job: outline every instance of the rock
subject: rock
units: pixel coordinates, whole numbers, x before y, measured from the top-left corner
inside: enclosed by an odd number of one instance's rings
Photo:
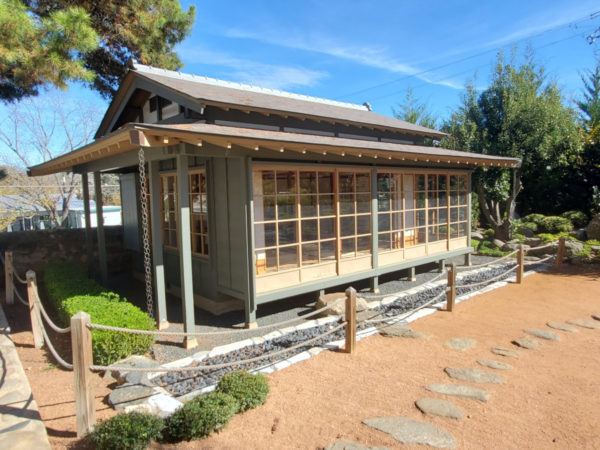
[[[541,258],[535,256],[531,256],[525,255],[524,260],[527,261],[539,261]]]
[[[506,243],[503,241],[499,239],[493,239],[492,242],[493,247],[495,247],[501,249]]]
[[[587,234],[584,228],[580,228],[569,233],[570,236],[572,236],[581,241],[583,241],[587,240]]]
[[[479,388],[469,386],[449,384],[430,384],[425,388],[429,391],[445,395],[463,397],[477,400],[486,403],[490,396],[488,392]]]
[[[531,247],[536,247],[542,244],[543,240],[541,238],[533,237],[527,237],[524,241],[523,243]]]
[[[124,409],[129,406],[145,403],[148,398],[155,394],[154,389],[148,386],[127,384],[123,384],[114,389],[108,396],[108,403],[116,410]]]
[[[171,415],[177,410],[183,406],[183,403],[173,398],[172,396],[160,393],[147,399],[146,403],[151,409],[151,413],[155,414],[162,418],[165,418]]]
[[[319,297],[315,306],[316,310],[323,308],[336,302],[342,298],[346,298],[346,294],[343,292],[338,292],[334,293],[331,293],[319,296]],[[321,316],[336,315],[340,315],[345,313],[345,302],[341,302],[333,306],[326,310],[321,313]],[[361,297],[357,296],[356,300],[356,304],[357,312],[363,311],[368,309],[368,305],[365,299]]]
[[[491,352],[497,355],[508,357],[517,357],[519,354],[519,352],[515,350],[499,347],[495,347],[491,349]]]
[[[578,328],[568,325],[557,322],[553,322],[551,321],[546,324],[551,328],[569,332],[576,332]]]
[[[584,244],[580,242],[571,240],[565,240],[565,256],[569,257],[574,256],[584,250]]]
[[[596,215],[588,224],[585,229],[587,239],[592,240],[600,240],[600,215]]]
[[[416,401],[415,403],[418,409],[422,411],[424,414],[428,414],[440,416],[459,420],[463,418],[463,412],[454,404],[445,400],[433,398],[423,398]]]
[[[128,414],[129,413],[134,412],[150,414],[154,414],[152,408],[149,404],[145,403],[141,403],[139,404],[135,404],[127,406],[123,409],[123,412]]]
[[[558,341],[560,337],[556,334],[552,332],[547,330],[533,329],[528,329],[523,331],[531,335],[539,338],[554,341]]]
[[[471,232],[471,239],[473,240],[482,241],[485,239],[482,233],[475,231],[473,232]]]
[[[110,375],[120,384],[128,383],[131,384],[143,384],[147,386],[151,386],[153,385],[148,379],[148,373],[140,372],[129,372],[123,369],[110,369]],[[156,361],[141,355],[133,355],[129,357],[111,364],[109,367],[120,367],[143,368],[147,369],[159,367],[160,364]]]
[[[388,337],[400,337],[416,339],[421,339],[427,337],[427,335],[421,332],[413,330],[405,324],[399,323],[387,326],[386,325],[379,327],[380,335]]]
[[[596,320],[600,321],[600,314],[592,314],[592,318]]]
[[[532,338],[526,337],[522,337],[524,338],[520,338],[513,341],[514,344],[522,348],[529,349],[534,349],[538,347],[539,347],[539,342],[536,340]]]
[[[452,338],[454,339],[447,340],[444,344],[447,348],[459,351],[464,351],[473,347],[476,345],[476,340],[467,338]]]
[[[498,370],[511,370],[512,366],[506,363],[498,361],[492,360],[482,359],[478,359],[477,361],[480,365]]]
[[[600,329],[600,324],[597,320],[587,319],[577,319],[575,320],[567,320],[566,322],[569,324],[575,325],[581,327],[591,329]]]
[[[500,249],[503,251],[512,251],[519,250],[520,248],[520,243],[507,243]],[[528,250],[529,246],[523,244],[524,250]]]
[[[457,368],[447,367],[443,370],[452,378],[457,379],[463,381],[471,382],[486,383],[499,384],[503,382],[503,379],[500,375],[473,368]]]
[[[455,448],[456,444],[453,436],[446,431],[432,424],[416,421],[409,418],[399,417],[392,417],[390,418],[373,418],[363,420],[363,423],[373,428],[392,435],[398,441],[404,444],[416,444],[427,445],[437,448]]]
[[[532,229],[524,226],[521,226],[515,231],[519,234],[523,235],[528,238],[529,238],[533,237],[535,233],[534,232]]]
[[[348,441],[338,441],[325,447],[324,450],[388,450],[388,448],[379,446],[375,447],[369,447],[361,444]]]
[[[557,253],[558,247],[558,243],[555,242],[550,245],[546,246],[544,245],[537,247],[533,247],[528,250],[528,255],[532,256],[536,256],[540,257],[544,255],[554,255]]]

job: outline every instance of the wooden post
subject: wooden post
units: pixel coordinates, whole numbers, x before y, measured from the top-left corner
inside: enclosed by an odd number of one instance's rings
[[[81,311],[71,317],[71,329],[72,345],[73,365],[75,389],[76,417],[77,438],[83,437],[91,432],[95,424],[94,388],[92,378],[92,373],[89,368],[93,361],[92,354],[92,341],[91,330],[87,327],[91,323],[90,316],[86,313]]]
[[[454,307],[456,295],[456,267],[455,263],[450,263],[448,269],[448,279],[447,284],[448,284],[446,292],[447,296],[447,304],[446,309],[448,312],[452,312]]]
[[[354,354],[356,345],[356,290],[351,287],[345,291],[346,295],[346,302],[345,319],[347,323],[346,325],[345,342],[345,352],[347,353]]]
[[[522,244],[520,244],[519,247],[518,257],[517,259],[518,265],[516,273],[516,283],[521,285],[522,281],[524,272],[524,265],[525,253],[524,248]]]
[[[14,293],[13,272],[14,268],[12,262],[12,251],[9,250],[5,252],[5,292],[6,304],[10,305],[14,303]]]
[[[555,263],[556,268],[560,268],[562,265],[565,252],[565,238],[566,237],[562,236],[559,239],[559,243],[556,260],[556,265]]]
[[[38,297],[37,285],[35,272],[29,269],[26,273],[27,289],[31,323],[31,327],[33,335],[35,348],[42,348],[44,344],[44,339],[41,327],[43,326],[41,316],[40,308],[37,301]]]

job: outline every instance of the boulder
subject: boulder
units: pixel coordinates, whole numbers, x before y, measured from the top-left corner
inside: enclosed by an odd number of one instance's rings
[[[501,248],[502,251],[512,251],[519,250],[520,246],[520,245],[517,240],[517,243],[511,243],[511,242],[504,244]],[[524,249],[527,250],[529,249],[529,246],[524,244],[523,245]]]
[[[316,303],[315,309],[320,309],[333,304],[342,298],[346,298],[346,294],[343,292],[338,292],[334,293],[331,293],[319,296],[319,297]],[[340,315],[345,313],[345,302],[339,302],[341,303],[332,306],[328,309],[324,310],[321,314],[323,316],[336,315]],[[368,309],[368,304],[364,298],[357,296],[356,300],[356,304],[357,312],[363,311]]]
[[[584,244],[578,241],[566,240],[565,243],[565,256],[569,257],[574,256],[584,250]]]
[[[119,385],[126,383],[133,384],[140,384],[148,386],[154,385],[148,380],[149,373],[141,372],[132,372],[125,369],[112,369],[112,370],[106,372],[109,373],[116,380]],[[133,355],[129,357],[111,364],[110,368],[113,366],[123,368],[127,367],[134,368],[152,369],[158,367],[160,364],[156,361],[141,355]]]
[[[585,229],[587,239],[592,240],[600,240],[600,215],[596,215],[588,224]]]
[[[540,238],[534,237],[529,237],[525,239],[523,243],[531,247],[535,247],[540,246],[543,242],[544,241]]]
[[[534,232],[532,229],[524,226],[520,226],[515,232],[529,238],[533,237],[535,233]]]
[[[472,240],[483,241],[484,239],[484,237],[482,233],[477,231],[473,231],[472,233],[471,231],[471,238]]]
[[[506,244],[504,241],[497,239],[493,239],[492,244],[495,247],[500,249]]]
[[[574,237],[579,240],[584,241],[587,239],[587,235],[585,230],[584,228],[580,228],[569,233],[569,235]]]
[[[558,243],[555,242],[550,245],[546,247],[545,245],[538,247],[533,247],[528,250],[528,255],[532,256],[555,255],[557,252],[558,247]]]

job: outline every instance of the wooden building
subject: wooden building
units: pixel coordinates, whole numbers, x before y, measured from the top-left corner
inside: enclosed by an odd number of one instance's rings
[[[443,138],[440,132],[374,113],[369,107],[281,92],[133,64],[101,122],[94,143],[30,169],[32,177],[70,170],[82,174],[85,188],[89,172],[98,179],[101,172],[121,173],[125,243],[142,257],[142,201],[149,206],[155,300],[159,327],[167,324],[165,292],[169,289],[182,297],[185,330],[194,330],[194,305],[217,314],[244,307],[247,326],[253,326],[259,304],[369,278],[375,291],[380,275],[472,252],[470,241],[470,171],[478,166],[518,167],[519,160],[450,150],[423,144]],[[140,192],[140,158],[147,177],[147,192]],[[99,226],[99,245],[103,247],[103,228]]]

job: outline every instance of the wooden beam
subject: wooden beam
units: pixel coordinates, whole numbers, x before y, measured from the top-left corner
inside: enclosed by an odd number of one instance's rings
[[[143,131],[133,129],[135,130],[130,130],[130,138],[129,140],[130,144],[134,146],[149,147],[151,146],[150,142],[147,136]]]

